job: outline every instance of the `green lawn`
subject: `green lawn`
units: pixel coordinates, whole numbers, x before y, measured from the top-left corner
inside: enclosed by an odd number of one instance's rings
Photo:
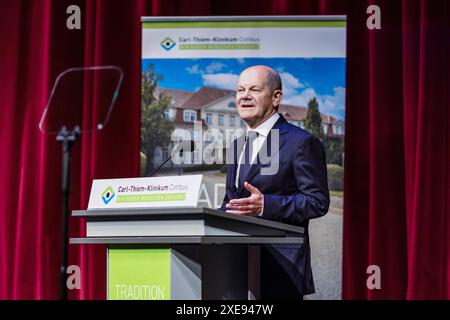
[[[330,194],[331,196],[343,198],[343,191],[330,191]]]

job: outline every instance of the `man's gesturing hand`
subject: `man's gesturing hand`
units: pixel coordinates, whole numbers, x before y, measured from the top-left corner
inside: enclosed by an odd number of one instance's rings
[[[226,208],[227,208],[226,212],[235,214],[251,216],[258,216],[261,212],[263,208],[264,202],[264,197],[262,193],[258,189],[246,181],[243,186],[251,193],[250,197],[246,198],[236,199],[231,199],[227,205],[226,203]]]

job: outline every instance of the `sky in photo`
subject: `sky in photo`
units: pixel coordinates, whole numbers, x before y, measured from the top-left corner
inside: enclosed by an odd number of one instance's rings
[[[345,58],[271,58],[207,59],[147,59],[142,61],[142,69],[146,71],[149,63],[153,64],[155,71],[163,76],[163,80],[158,83],[160,87],[191,91],[195,91],[204,86],[235,90],[239,73],[246,68],[253,65],[267,65],[278,71],[282,79],[284,93],[282,103],[306,107],[308,102],[313,96],[319,100],[319,108],[322,113],[344,120],[345,116]]]

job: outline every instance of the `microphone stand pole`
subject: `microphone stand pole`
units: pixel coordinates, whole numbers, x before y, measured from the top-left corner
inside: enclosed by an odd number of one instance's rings
[[[180,156],[182,156],[184,151],[183,148],[172,153],[169,158],[168,158],[155,169],[146,177],[151,177],[166,163],[173,157],[173,155],[177,153],[178,152]],[[175,166],[177,169],[178,175],[181,175],[179,167],[176,164]]]
[[[172,155],[162,163],[154,170],[152,171],[150,175],[148,175],[148,177],[152,177],[160,168],[172,158]]]
[[[69,208],[70,186],[70,179],[71,149],[75,142],[78,136],[81,132],[80,128],[77,125],[72,132],[68,131],[64,125],[57,136],[56,141],[62,144],[62,193],[63,197],[62,202],[62,244],[61,253],[60,276],[60,297],[62,301],[67,299],[66,275],[67,263],[67,238],[68,220]]]

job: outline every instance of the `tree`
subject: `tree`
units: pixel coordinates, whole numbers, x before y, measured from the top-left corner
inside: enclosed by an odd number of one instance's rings
[[[171,132],[173,131],[173,125],[172,121],[164,117],[164,113],[167,109],[171,100],[171,96],[161,95],[157,97],[154,96],[159,81],[162,80],[162,76],[155,72],[153,65],[149,64],[148,70],[142,72],[141,93],[141,150],[147,159],[144,175],[148,175],[153,168],[153,160],[155,149],[158,147],[165,147],[170,141]]]
[[[326,154],[327,163],[332,164],[334,164],[342,166],[343,164],[342,157],[344,150],[344,142],[341,138],[335,137],[327,137],[324,143],[324,146]]]
[[[322,121],[319,109],[318,100],[314,97],[308,103],[308,108],[307,115],[305,121],[305,129],[315,136],[317,137],[323,142],[324,138],[324,134],[322,130]]]
[[[317,99],[314,96],[308,103],[308,108],[307,115],[305,121],[305,129],[315,136],[318,137],[324,147],[325,152],[326,156],[326,160],[328,164],[332,164],[343,165],[342,160],[342,155],[344,151],[344,142],[341,138],[337,137],[329,137],[325,135],[322,129],[322,121]]]

